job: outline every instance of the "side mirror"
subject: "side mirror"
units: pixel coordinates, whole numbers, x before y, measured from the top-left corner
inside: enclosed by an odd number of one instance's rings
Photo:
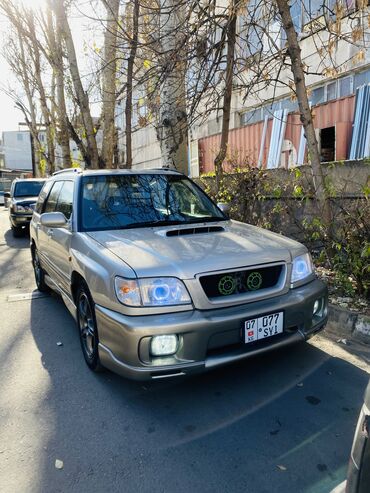
[[[229,215],[230,209],[230,205],[226,203],[217,203],[218,208],[227,216]]]
[[[10,192],[4,192],[4,198],[10,198]]]
[[[62,228],[67,226],[67,222],[66,218],[63,213],[59,212],[52,212],[50,213],[45,213],[41,214],[40,219],[40,221],[41,225],[50,228]]]

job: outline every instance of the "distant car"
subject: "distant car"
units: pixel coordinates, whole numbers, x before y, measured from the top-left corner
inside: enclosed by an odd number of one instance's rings
[[[17,237],[22,236],[28,228],[30,223],[35,205],[39,194],[45,182],[45,179],[16,179],[13,182],[9,193],[4,195],[8,198],[9,217],[11,228],[14,236]]]
[[[347,476],[346,493],[370,493],[370,380],[364,396],[364,402],[359,417],[354,437],[349,464],[348,472]]]
[[[5,191],[0,191],[0,205],[5,205],[4,192]]]
[[[56,174],[45,183],[36,205],[30,227],[31,251],[36,283],[39,290],[44,291],[50,287],[59,293],[77,322],[83,355],[90,369],[96,371],[105,366],[126,377],[142,380],[172,377],[201,372],[307,339],[324,328],[327,318],[327,287],[315,275],[311,259],[306,247],[295,241],[263,229],[231,220],[193,181],[173,170],[101,170],[91,171],[65,170]]]

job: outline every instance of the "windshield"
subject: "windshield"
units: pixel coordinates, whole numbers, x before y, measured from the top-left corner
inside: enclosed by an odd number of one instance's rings
[[[202,190],[186,177],[179,175],[142,174],[144,175],[103,175],[83,178],[82,187],[82,228],[86,231],[90,231],[176,224],[226,220],[225,216],[214,204]]]
[[[21,197],[25,197],[29,196],[36,197],[38,196],[44,183],[44,181],[22,181],[24,182],[19,182],[15,184],[14,193],[14,197],[18,198]]]

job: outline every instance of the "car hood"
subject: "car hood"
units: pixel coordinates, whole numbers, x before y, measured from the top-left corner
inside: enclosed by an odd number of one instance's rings
[[[36,203],[38,199],[38,196],[25,196],[23,197],[13,197],[12,199],[14,203],[21,204],[23,203],[27,204],[32,203]]]
[[[183,279],[190,279],[200,273],[245,267],[254,265],[281,261],[290,262],[292,257],[307,250],[301,244],[282,236],[260,228],[231,220],[214,223],[172,226],[166,228],[160,227],[92,232],[87,233],[90,237],[109,250],[126,263],[135,271],[138,277],[163,276],[173,276]],[[167,236],[168,232],[175,230],[196,229],[201,227],[214,228],[214,226],[222,227],[221,231],[196,234],[190,234],[175,236]]]

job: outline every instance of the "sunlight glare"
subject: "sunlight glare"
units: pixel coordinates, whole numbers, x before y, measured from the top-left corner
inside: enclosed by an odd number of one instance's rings
[[[20,0],[20,4],[21,3],[27,8],[28,8],[32,9],[36,11],[45,8],[47,4],[47,0]]]

